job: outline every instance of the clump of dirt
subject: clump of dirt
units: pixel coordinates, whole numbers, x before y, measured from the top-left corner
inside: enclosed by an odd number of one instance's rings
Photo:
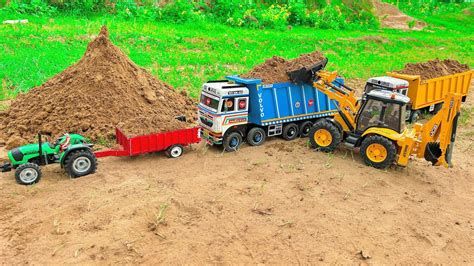
[[[119,126],[129,135],[168,131],[188,127],[194,120],[196,109],[194,102],[186,94],[175,90],[169,85],[156,79],[144,69],[139,67],[128,58],[120,49],[111,43],[107,28],[103,26],[97,38],[90,42],[82,59],[42,85],[34,88],[25,94],[19,95],[17,99],[11,103],[11,107],[4,114],[5,118],[0,122],[0,132],[5,136],[6,142],[17,145],[27,141],[32,141],[39,130],[57,135],[68,132],[82,134],[94,140],[103,139],[113,139],[114,128]],[[178,121],[175,116],[186,115],[187,122]]]
[[[413,75],[420,75],[422,79],[429,79],[436,78],[442,76],[454,74],[469,71],[470,67],[466,64],[462,64],[456,60],[448,59],[442,60],[436,59],[425,62],[419,63],[409,63],[405,65],[404,69],[393,72],[404,74]]]
[[[425,22],[417,20],[412,17],[405,14],[399,10],[396,6],[376,0],[374,0],[373,3],[374,9],[374,13],[380,20],[382,28],[388,28],[404,30],[421,30],[427,26]]]
[[[290,81],[287,73],[296,70],[300,69],[304,67],[308,68],[325,59],[325,57],[320,51],[315,51],[315,52],[304,54],[297,58],[292,60],[287,60],[281,57],[275,56],[267,60],[263,63],[254,67],[254,68],[247,73],[241,75],[241,77],[246,78],[254,78],[261,79],[263,83],[271,84],[284,82],[288,82]]]

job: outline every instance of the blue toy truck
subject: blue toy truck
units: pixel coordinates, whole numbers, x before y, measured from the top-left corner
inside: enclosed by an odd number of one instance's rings
[[[260,79],[245,79],[238,76],[227,76],[225,80],[210,81],[204,84],[202,89],[198,112],[199,122],[202,129],[200,136],[210,144],[222,145],[226,151],[236,151],[245,139],[249,145],[256,146],[261,145],[267,137],[280,135],[287,140],[293,140],[300,136],[306,137],[315,121],[322,118],[333,116],[337,111],[336,103],[332,101],[324,94],[309,84],[295,84],[290,82],[271,84],[263,84]],[[338,78],[338,83],[343,85],[343,80]]]

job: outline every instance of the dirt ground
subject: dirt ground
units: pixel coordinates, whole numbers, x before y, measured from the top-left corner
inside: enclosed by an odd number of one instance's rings
[[[199,145],[191,148],[179,159],[168,159],[162,153],[132,158],[101,158],[97,174],[71,180],[56,166],[44,167],[44,176],[39,184],[28,187],[16,185],[12,173],[0,174],[0,262],[7,264],[33,263],[44,264],[85,263],[89,264],[140,263],[359,263],[367,264],[397,263],[425,263],[474,264],[474,232],[474,162],[474,122],[472,117],[470,122],[463,124],[459,130],[454,156],[455,168],[431,167],[427,161],[415,160],[405,169],[392,168],[385,172],[365,166],[358,154],[341,147],[331,155],[308,150],[306,138],[289,143],[275,137],[262,147],[243,146],[237,153],[223,153],[217,149]],[[474,108],[472,93],[463,108]]]

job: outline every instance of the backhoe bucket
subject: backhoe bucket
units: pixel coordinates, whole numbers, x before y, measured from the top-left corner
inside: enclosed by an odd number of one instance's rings
[[[442,151],[440,147],[440,143],[438,142],[431,142],[427,144],[425,151],[424,157],[427,161],[431,162],[433,166],[437,164],[442,154]]]
[[[313,82],[313,78],[315,73],[323,69],[324,69],[328,62],[328,61],[327,57],[325,59],[313,65],[308,68],[304,67],[298,70],[292,71],[287,73],[288,76],[291,81],[297,84],[308,83],[308,84]]]

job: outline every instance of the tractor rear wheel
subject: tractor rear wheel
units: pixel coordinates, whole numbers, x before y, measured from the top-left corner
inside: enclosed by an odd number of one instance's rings
[[[342,134],[340,130],[332,123],[326,120],[320,120],[313,125],[309,134],[310,143],[313,148],[325,152],[332,152],[336,149],[338,145],[342,140]]]
[[[64,161],[64,166],[67,172],[70,177],[75,178],[81,177],[95,172],[97,167],[97,160],[95,156],[91,151],[85,150],[72,151]]]
[[[397,149],[394,143],[390,140],[381,136],[376,135],[372,136],[369,136],[363,140],[360,149],[360,153],[366,165],[374,167],[380,169],[385,169],[392,165],[395,161],[397,153]]]
[[[32,163],[27,163],[22,165],[17,168],[15,174],[15,178],[17,183],[23,185],[31,185],[36,183],[40,181],[42,174],[41,170],[39,166],[39,165]]]

